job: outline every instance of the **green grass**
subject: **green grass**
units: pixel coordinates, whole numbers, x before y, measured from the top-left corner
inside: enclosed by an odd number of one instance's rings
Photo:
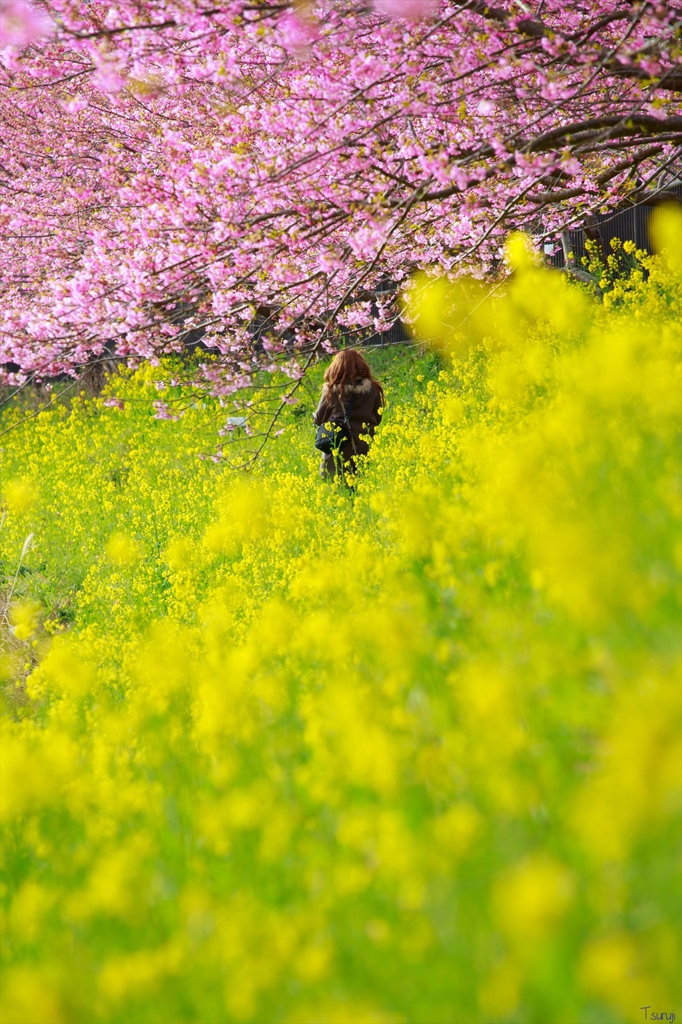
[[[352,492],[320,481],[311,420],[324,367],[315,366],[300,404],[284,409],[283,429],[247,474],[210,459],[229,408],[187,386],[157,391],[154,382],[181,372],[170,365],[117,375],[101,398],[77,395],[5,433],[0,472],[4,511],[0,542],[5,599],[1,771],[3,1024],[144,1024],[158,1022],[310,1024],[618,1024],[679,1007],[679,683],[680,647],[679,287],[655,261],[648,282],[634,281],[613,307],[598,305],[545,270],[523,265],[468,338],[445,337],[440,357],[409,347],[371,352],[370,361],[390,404]],[[264,377],[252,395],[255,430],[266,425],[287,382]],[[419,314],[440,323],[455,322],[430,292]],[[177,421],[154,418],[158,398],[187,410]],[[233,462],[245,461],[257,440],[242,439],[225,450]],[[29,404],[6,409],[2,426],[17,422]]]

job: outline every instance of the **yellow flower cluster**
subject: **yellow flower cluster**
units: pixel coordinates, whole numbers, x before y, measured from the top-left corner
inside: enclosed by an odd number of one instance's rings
[[[1,739],[3,1023],[180,1022],[372,1023],[638,1021],[643,1007],[679,1010],[680,927],[675,894],[680,792],[680,327],[682,310],[680,269],[660,256],[607,307],[536,263],[517,239],[509,251],[516,272],[491,297],[475,284],[417,281],[408,299],[411,318],[439,339],[439,359],[405,353],[384,362],[389,408],[352,492],[316,479],[309,426],[291,411],[285,433],[248,476],[199,459],[221,410],[198,402],[180,420],[154,420],[147,386],[159,369],[145,367],[110,384],[123,409],[81,398],[7,434],[0,553],[11,594]],[[35,535],[17,570],[25,538]]]

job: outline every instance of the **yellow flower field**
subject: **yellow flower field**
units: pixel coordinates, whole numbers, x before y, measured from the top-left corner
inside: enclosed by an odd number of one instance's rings
[[[602,304],[560,275],[535,266],[519,238],[509,244],[515,276],[486,300],[470,285],[418,280],[406,299],[409,316],[438,343],[438,354],[382,353],[370,361],[387,388],[388,409],[353,493],[317,480],[308,397],[251,472],[233,472],[207,458],[222,412],[215,401],[196,402],[179,421],[153,419],[150,385],[166,371],[149,365],[113,378],[104,396],[57,404],[3,436],[1,551],[6,624],[2,735],[2,1023],[7,1024],[281,1022],[285,1024],[622,1024],[654,1012],[682,1012],[680,988],[680,377],[681,269],[673,220],[667,220],[668,255],[645,259],[630,279],[608,285]],[[1,430],[25,413],[10,405]]]

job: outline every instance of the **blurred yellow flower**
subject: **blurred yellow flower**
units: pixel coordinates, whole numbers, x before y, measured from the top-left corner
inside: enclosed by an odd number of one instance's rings
[[[37,492],[33,484],[28,480],[20,478],[7,480],[3,485],[2,490],[2,500],[11,511],[19,513],[25,512],[32,508],[37,499]]]
[[[20,640],[27,640],[31,637],[38,627],[41,607],[37,601],[29,600],[30,601],[17,602],[12,605],[10,611],[10,620],[13,626],[13,632],[15,637]]]
[[[135,540],[128,535],[120,532],[115,532],[109,539],[105,547],[106,554],[110,561],[119,566],[131,566],[138,562],[141,556],[141,552],[139,546]]]

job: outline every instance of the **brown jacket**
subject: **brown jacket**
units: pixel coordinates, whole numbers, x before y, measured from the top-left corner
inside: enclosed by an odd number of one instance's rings
[[[343,445],[341,451],[345,460],[353,454],[365,454],[370,450],[367,442],[360,439],[360,434],[373,436],[375,427],[381,422],[381,415],[379,411],[382,405],[380,393],[376,385],[368,378],[358,378],[351,384],[345,384],[343,395],[343,405],[335,393],[331,393],[328,385],[324,385],[319,405],[313,416],[314,424],[318,426],[333,419],[341,419],[350,405],[351,397],[355,397],[354,405],[349,418],[353,442],[348,442]]]

